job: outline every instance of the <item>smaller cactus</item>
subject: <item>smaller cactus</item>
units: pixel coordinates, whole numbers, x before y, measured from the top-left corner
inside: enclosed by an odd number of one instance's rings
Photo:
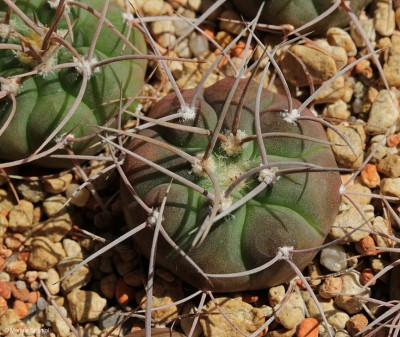
[[[187,107],[180,114],[181,119],[133,134],[134,139],[128,147],[129,154],[123,169],[134,190],[147,206],[143,208],[141,202],[135,202],[125,183],[121,183],[121,193],[127,223],[134,228],[147,221],[151,225],[156,225],[163,198],[169,188],[161,222],[166,235],[158,241],[156,262],[198,288],[226,292],[265,288],[288,281],[295,275],[290,266],[282,261],[259,273],[232,278],[215,277],[209,282],[194,265],[207,274],[220,274],[241,273],[259,267],[274,258],[280,247],[294,246],[297,250],[321,245],[337,213],[341,197],[339,193],[340,181],[338,172],[334,172],[336,164],[322,128],[307,109],[300,114],[285,112],[289,107],[286,97],[262,90],[259,111],[256,106],[258,86],[256,82],[241,79],[230,103],[228,97],[234,88],[235,78],[227,78],[204,90],[197,99],[195,90],[184,91],[182,95]],[[158,102],[147,116],[157,124],[176,113],[182,105],[175,94],[170,94]],[[135,243],[146,256],[150,255],[153,230],[148,228],[134,235]],[[301,268],[305,268],[317,251],[294,256],[293,260]],[[194,263],[190,263],[182,255],[183,250]],[[219,129],[218,140],[213,148],[213,140]],[[172,247],[170,238],[180,249]],[[188,108],[195,102],[196,110]],[[293,106],[298,107],[299,103],[294,101]]]
[[[29,158],[33,153],[59,145],[55,141],[69,143],[74,154],[93,154],[96,150],[88,148],[94,142],[93,137],[86,137],[95,133],[94,126],[112,123],[112,117],[117,116],[120,97],[129,98],[135,96],[143,84],[147,61],[139,59],[146,50],[144,38],[139,30],[132,27],[124,21],[125,10],[115,1],[111,1],[107,7],[107,2],[97,0],[76,2],[35,0],[16,3],[19,7],[11,1],[6,0],[0,7],[1,13],[1,42],[4,47],[0,51],[0,76],[2,97],[0,101],[0,159],[15,161]],[[35,162],[43,166],[57,167],[70,165],[70,161],[47,158]],[[135,109],[133,104],[129,109]]]
[[[275,25],[283,25],[288,24],[298,28],[310,22],[328,10],[334,3],[329,0],[320,0],[316,1],[306,0],[307,1],[299,0],[268,0],[270,1],[256,0],[247,1],[239,0],[230,0],[242,14],[249,18],[255,17],[263,2],[265,3],[261,13],[259,23]],[[317,22],[306,30],[312,31],[316,34],[321,34],[331,27],[342,27],[348,25],[349,19],[347,13],[339,7],[325,18]],[[358,13],[372,1],[370,0],[360,0],[358,1],[349,1],[352,9],[354,13]]]

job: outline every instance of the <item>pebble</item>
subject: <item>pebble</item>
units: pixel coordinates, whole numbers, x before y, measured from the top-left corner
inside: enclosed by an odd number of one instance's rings
[[[379,174],[377,170],[377,166],[374,164],[372,164],[368,163],[361,172],[360,177],[362,183],[366,186],[370,188],[376,188],[380,183],[380,178]]]
[[[31,246],[31,250],[28,259],[28,266],[33,269],[36,270],[46,271],[57,264],[65,256],[65,252],[60,243],[54,243],[46,237],[36,237],[32,239]]]
[[[143,286],[143,282],[141,274],[139,270],[134,270],[124,275],[123,279],[127,284],[132,286],[134,287],[138,287]]]
[[[355,294],[366,297],[370,296],[371,292],[370,288],[363,288],[363,286],[360,282],[360,272],[353,270],[346,274],[342,275],[343,283],[342,293],[347,294]],[[362,310],[362,305],[363,301],[357,298],[343,295],[337,295],[334,300],[337,306],[345,311],[349,314],[356,314]]]
[[[312,317],[318,320],[318,321],[322,321],[322,317],[321,313],[314,300],[308,291],[302,291],[301,293],[309,315],[309,317]],[[337,312],[337,309],[334,304],[334,300],[333,299],[329,299],[323,298],[318,295],[317,294],[317,299],[320,305],[325,316],[328,318],[332,315]]]
[[[13,309],[8,309],[4,314],[0,316],[0,331],[2,332],[6,330],[8,331],[12,328],[17,324],[18,324],[20,320],[17,312]]]
[[[7,210],[11,210],[14,206],[14,196],[9,192],[3,189],[0,189],[0,211]]]
[[[62,240],[62,244],[64,249],[66,253],[66,256],[70,258],[78,258],[82,259],[83,257],[82,250],[78,242],[74,240],[66,238]]]
[[[42,182],[38,181],[21,181],[17,186],[17,191],[21,194],[24,199],[33,203],[37,203],[45,199],[45,193],[44,191]]]
[[[370,42],[374,45],[376,36],[373,19],[368,18],[365,16],[359,18],[360,23],[364,31]],[[350,21],[350,34],[353,40],[357,47],[362,48],[366,47],[366,43],[364,39],[360,33],[358,29],[352,21]]]
[[[198,310],[197,309],[193,302],[189,301],[184,304],[182,311],[182,316],[180,320],[181,327],[186,336],[189,336],[190,331],[192,330],[192,326],[194,321],[194,318]],[[198,321],[197,323],[192,334],[192,337],[199,337],[203,332],[201,326]]]
[[[111,299],[115,297],[115,295],[117,284],[117,275],[113,273],[112,273],[103,277],[100,281],[100,289],[103,294],[106,298]]]
[[[175,26],[173,22],[168,20],[162,20],[160,21],[156,21],[151,24],[151,32],[155,35],[159,35],[165,33],[175,33]]]
[[[366,285],[374,276],[373,270],[370,268],[366,268],[362,270],[360,277],[360,282],[362,285]],[[370,283],[371,286],[375,285],[376,282],[374,281]]]
[[[294,45],[289,50],[299,58],[307,69],[312,79],[314,84],[321,84],[334,76],[337,72],[337,67],[335,61],[332,56],[316,47],[312,46],[298,45]],[[284,75],[287,80],[294,85],[301,87],[308,86],[308,80],[306,74],[302,71],[298,61],[290,53],[285,53],[280,64]]]
[[[339,100],[343,100],[345,103],[349,103],[352,97],[353,93],[353,84],[349,81],[345,80],[344,76],[340,76],[335,79],[332,83],[328,85],[324,85],[324,86],[320,93],[315,97],[314,101],[316,104],[325,103],[333,103]]]
[[[76,289],[67,295],[67,298],[71,316],[74,322],[84,323],[85,322],[98,320],[101,314],[107,303],[106,299],[101,297],[95,292],[91,291],[87,291]]]
[[[104,312],[100,315],[98,324],[101,330],[102,329],[107,329],[111,327],[114,327],[121,323],[124,319],[124,314],[125,312],[115,307],[109,307],[111,308],[107,308],[106,312]]]
[[[347,323],[347,329],[351,336],[355,336],[365,328],[368,324],[368,319],[362,314],[358,314],[353,316],[352,316],[348,322]]]
[[[67,293],[71,292],[72,290],[79,289],[89,283],[91,279],[92,273],[87,265],[83,265],[73,273],[65,277],[61,282],[61,287],[64,292]],[[81,262],[82,262],[82,258],[67,258],[62,259],[57,265],[57,270],[61,278],[65,276],[68,272]]]
[[[396,178],[400,177],[400,155],[389,154],[381,160],[379,162],[377,166],[377,170],[385,175],[390,178]]]
[[[397,121],[399,117],[399,105],[396,97],[394,93],[384,89],[379,92],[373,103],[370,111],[366,129],[366,132],[373,135],[380,134],[384,134],[388,128],[393,126]]]
[[[292,337],[295,335],[296,331],[296,329],[289,329],[291,330],[283,329],[279,329],[272,331],[268,332],[267,336],[270,337]]]
[[[142,7],[143,13],[147,16],[157,16],[162,15],[166,12],[164,12],[165,9],[163,0],[148,0],[144,2]]]
[[[40,292],[38,291],[33,291],[31,292],[30,292],[28,297],[27,299],[27,303],[33,304],[38,302],[38,301],[40,297]]]
[[[374,240],[371,235],[369,235],[363,238],[359,241],[355,243],[355,248],[358,253],[362,255],[376,255],[377,253],[375,249],[375,244]]]
[[[384,235],[390,236],[391,232],[390,227],[388,221],[387,221],[382,217],[380,216],[376,216],[374,220],[371,228],[377,232],[377,234],[373,234],[373,237],[376,243],[376,246],[381,247],[393,247],[395,244],[395,242],[383,236]],[[379,234],[383,234],[383,235],[379,235]]]
[[[88,201],[90,197],[90,192],[85,188],[83,188],[71,199],[71,203],[76,206],[79,207],[84,207]],[[70,198],[80,186],[77,184],[71,184],[67,187],[66,192],[66,198]]]
[[[357,230],[351,234],[349,233],[355,229],[353,228],[358,228],[362,229],[363,227],[367,228],[369,224],[366,224],[364,219],[357,209],[353,207],[338,214],[330,231],[329,234],[333,239],[338,239],[348,234],[350,235],[343,239],[344,242],[356,242],[369,235],[366,231]],[[362,210],[366,219],[370,219],[372,221],[374,217],[374,207],[371,205],[361,205],[360,207]]]
[[[56,217],[52,217],[45,221],[39,223],[33,226],[32,231],[33,236],[45,236],[53,242],[59,242],[71,231],[72,227],[72,221],[69,214],[66,213]]]
[[[44,190],[48,193],[55,194],[59,194],[65,192],[68,186],[71,182],[73,177],[72,174],[68,173],[58,178],[54,178],[45,180],[43,182]]]
[[[155,277],[154,280],[152,302],[152,308],[155,308],[171,304],[183,298],[184,296],[181,282],[178,279],[172,282],[168,282],[159,277]],[[164,309],[152,311],[152,317],[154,321],[158,324],[162,324],[163,322],[168,321],[178,316],[179,312],[179,309],[175,304],[169,307]],[[146,294],[144,290],[136,291],[136,302],[139,303],[141,308],[145,310],[147,301]]]
[[[51,217],[57,215],[58,211],[59,212],[65,213],[65,209],[63,208],[67,201],[67,200],[64,196],[60,195],[55,195],[57,196],[52,196],[47,198],[43,201],[42,206],[44,213],[48,216],[46,217]]]
[[[340,99],[333,103],[329,104],[327,104],[323,111],[323,115],[326,116],[334,118],[342,119],[346,119],[350,117],[350,112],[348,108],[346,103],[342,100]]]
[[[51,295],[57,295],[60,291],[60,281],[59,283],[60,277],[58,273],[55,268],[49,268],[47,272],[47,278],[44,280],[45,284],[49,291]]]
[[[7,282],[0,282],[0,296],[5,299],[7,300],[11,298],[11,283]]]
[[[314,40],[313,43],[317,45],[322,49],[329,53],[332,57],[334,60],[336,64],[337,70],[339,70],[345,67],[348,63],[348,58],[347,53],[345,49],[339,46],[331,46],[326,40],[322,39],[317,39],[319,40]]]
[[[8,264],[6,270],[10,275],[18,276],[24,274],[27,269],[27,264],[26,262],[22,260],[17,260],[19,261],[15,261]]]
[[[200,321],[203,331],[205,337],[213,337],[217,336],[226,337],[238,337],[243,335],[235,328],[237,328],[246,335],[250,334],[257,330],[265,321],[265,318],[262,310],[254,307],[242,301],[241,298],[232,298],[220,297],[215,299],[220,308],[229,319],[230,323],[223,317],[213,301],[209,301],[206,305],[203,310],[207,315],[201,316]]]
[[[21,200],[20,203],[11,209],[8,215],[8,219],[9,229],[15,232],[21,232],[23,233],[29,231],[32,225],[33,221],[33,211],[34,207],[31,202],[25,200]]]
[[[400,36],[394,33],[391,38],[391,43],[386,54],[386,61],[383,67],[384,73],[390,87],[391,86],[396,86],[396,87],[400,86],[400,78],[399,74],[400,70]]]
[[[322,284],[319,288],[319,295],[324,298],[328,298],[327,299],[335,297],[337,293],[340,293],[342,289],[343,285],[343,281],[341,277],[328,277]]]
[[[346,329],[345,328],[347,323],[350,318],[350,316],[346,313],[342,311],[337,310],[336,312],[327,319],[329,324],[334,328],[338,330]]]
[[[334,272],[338,272],[347,269],[347,257],[345,248],[342,245],[334,244],[324,248],[321,252],[320,259],[320,263],[329,270]]]
[[[39,297],[37,303],[36,303],[38,310],[43,311],[41,310],[45,310],[48,305],[47,301],[42,297]]]
[[[346,193],[347,193],[351,196],[352,200],[361,205],[366,205],[370,204],[372,198],[371,195],[371,190],[367,187],[359,183],[355,183],[346,187]],[[347,207],[352,207],[352,203],[348,200],[346,198],[343,202],[349,206]],[[363,194],[361,195],[357,195],[357,193]]]
[[[127,306],[135,299],[135,292],[134,288],[125,283],[125,281],[121,278],[119,278],[116,285],[115,293],[115,297],[117,301],[122,307],[126,307]]]
[[[396,23],[395,20],[395,12],[388,3],[381,1],[377,1],[375,4],[376,7],[374,11],[374,27],[377,32],[383,36],[390,36],[394,33]]]
[[[364,151],[364,147],[366,136],[363,127],[359,125],[351,126],[338,125],[336,127],[344,136],[352,146],[354,153],[346,143],[336,132],[331,129],[327,130],[328,139],[333,143],[339,145],[333,145],[332,147],[336,160],[343,166],[349,168],[358,168],[363,162]]]
[[[135,268],[137,267],[137,262],[136,260],[134,264],[133,261],[120,261],[115,265],[116,267],[116,269],[119,275],[123,277],[125,275],[130,272]]]
[[[296,337],[318,337],[319,332],[318,325],[318,321],[314,318],[304,318],[298,326],[296,330]]]
[[[56,307],[52,305],[50,305],[45,308],[45,312],[46,318],[52,326],[57,337],[69,337],[70,335],[70,329],[68,325],[64,320],[60,318],[60,314],[57,311]],[[61,308],[57,308],[63,313],[63,315],[67,317],[67,312],[65,308],[63,307],[59,307]]]
[[[343,48],[344,48],[347,53],[348,56],[355,56],[357,53],[357,48],[349,33],[348,33],[344,30],[340,28],[334,27],[333,27],[329,29],[328,30],[326,35],[328,43],[333,46],[339,46]]]
[[[8,309],[8,305],[6,299],[4,299],[1,295],[0,298],[0,318]]]
[[[28,315],[29,314],[29,310],[27,304],[20,300],[15,300],[13,304],[13,309],[17,314],[20,319],[22,319]]]
[[[200,58],[204,56],[205,54],[209,52],[209,45],[207,39],[206,39],[202,36],[195,34],[190,37],[189,43],[188,45],[190,49],[194,56]]]
[[[3,238],[7,230],[9,224],[7,219],[5,215],[0,214],[0,238]]]
[[[16,299],[23,301],[27,301],[29,297],[29,291],[26,287],[24,288],[17,288],[15,284],[16,283],[11,283],[11,288],[12,296]]]
[[[222,19],[226,19],[220,21],[219,27],[221,31],[224,31],[232,34],[235,36],[241,33],[243,29],[243,26],[234,22],[227,21],[224,20],[238,20],[241,21],[241,17],[239,16],[237,12],[229,10],[222,12],[220,18]]]
[[[294,329],[305,317],[304,302],[300,295],[296,293],[292,293],[289,298],[284,307],[277,315],[277,321],[281,324],[287,329]],[[285,296],[285,290],[283,286],[277,286],[269,289],[268,295],[269,301],[271,305],[274,309],[276,311],[281,307],[280,303],[284,300]]]
[[[400,178],[385,178],[381,180],[380,188],[380,192],[384,195],[388,196],[392,196],[400,198]]]

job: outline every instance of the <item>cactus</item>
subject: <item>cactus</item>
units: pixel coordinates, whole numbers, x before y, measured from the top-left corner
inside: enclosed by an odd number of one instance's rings
[[[123,19],[124,9],[115,1],[110,3],[103,19],[101,15],[104,1],[85,1],[69,4],[64,2],[34,0],[18,3],[18,7],[10,1],[5,1],[1,6],[1,43],[10,47],[0,50],[0,73],[2,97],[0,103],[0,159],[17,160],[28,158],[43,148],[48,149],[55,145],[54,140],[63,141],[68,140],[74,154],[93,154],[98,149],[89,149],[94,137],[79,139],[95,133],[94,126],[112,122],[112,117],[117,115],[120,97],[128,98],[136,95],[143,84],[147,61],[128,57],[119,61],[113,58],[145,53],[146,49],[144,38],[139,30],[126,24]],[[70,165],[70,161],[47,158],[35,162],[43,166],[56,167]],[[102,29],[97,38],[96,31],[98,27]],[[136,105],[132,104],[129,110],[134,110]],[[97,62],[109,60],[102,65]]]
[[[328,10],[333,5],[333,1],[325,0],[312,1],[310,0],[305,1],[289,0],[280,1],[272,0],[265,2],[260,18],[260,23],[276,25],[283,25],[288,24],[298,28],[309,23]],[[349,21],[347,13],[339,7],[332,13],[325,18],[318,21],[307,30],[313,31],[317,34],[321,34],[331,27],[342,27],[347,25]],[[244,1],[240,0],[232,0],[233,3],[242,14],[250,18],[254,18],[263,2],[263,0]],[[355,13],[359,12],[372,1],[370,0],[361,0],[359,1],[350,1],[350,6]]]
[[[171,178],[160,170],[143,162],[144,158],[197,185],[197,191],[181,181],[173,180],[164,209],[162,225],[168,235],[205,274],[220,274],[239,273],[259,267],[274,258],[280,247],[291,246],[302,249],[322,244],[337,213],[341,197],[339,193],[340,181],[338,173],[333,171],[336,165],[322,126],[315,122],[310,112],[306,109],[292,121],[285,109],[289,109],[286,97],[263,90],[258,111],[256,107],[257,82],[241,80],[224,118],[224,105],[234,85],[235,78],[227,78],[204,90],[196,102],[196,116],[190,116],[190,110],[175,124],[198,129],[184,129],[161,125],[139,132],[127,149],[136,155],[127,157],[123,169],[132,186],[147,206],[155,210],[159,210]],[[157,248],[157,262],[197,288],[226,292],[264,288],[286,282],[295,275],[289,265],[282,261],[259,273],[230,279],[218,277],[208,280],[164,238],[160,238]],[[132,203],[132,197],[123,182],[121,190],[126,220],[133,227],[138,226],[151,216],[139,203]],[[157,103],[147,117],[158,121],[177,112],[181,104],[175,94],[170,94]],[[136,244],[145,255],[149,256],[153,230],[149,229],[140,232],[134,237]],[[301,253],[292,258],[300,268],[304,268],[317,252]],[[225,132],[219,135],[215,149],[210,152],[210,138],[219,121],[223,121],[222,128]],[[214,218],[209,233],[196,242],[196,235],[210,216]],[[188,106],[196,95],[195,90],[183,91],[183,97]],[[259,133],[264,139],[260,149],[256,140],[258,122]],[[246,201],[242,206],[231,208],[238,202]],[[237,107],[242,115],[234,117]],[[299,107],[299,102],[293,102],[295,107]],[[255,118],[259,111],[259,123]]]

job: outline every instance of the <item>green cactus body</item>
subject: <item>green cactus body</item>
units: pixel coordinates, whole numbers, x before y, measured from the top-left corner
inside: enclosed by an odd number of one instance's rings
[[[268,24],[277,25],[290,24],[296,28],[300,27],[314,19],[326,11],[333,5],[333,1],[329,0],[268,0],[270,1],[258,0],[245,1],[241,0],[231,0],[237,9],[248,18],[254,18],[263,2],[265,2],[260,18],[259,22]],[[305,31],[312,31],[316,34],[321,34],[331,27],[342,27],[348,25],[350,19],[344,9],[338,8],[328,16],[310,27]],[[357,1],[349,1],[351,9],[357,14],[372,1],[370,0],[359,0]]]
[[[17,44],[22,45],[21,39],[25,39],[24,46],[31,45],[40,56],[40,61],[21,51],[0,50],[0,76],[6,79],[37,69],[43,69],[43,73],[23,77],[16,93],[16,113],[10,124],[0,138],[0,159],[15,160],[29,157],[44,141],[69,112],[76,99],[82,83],[82,76],[76,68],[65,68],[47,72],[46,67],[74,62],[73,54],[53,38],[45,50],[41,50],[44,38],[27,26],[17,14],[12,13],[9,27],[10,33],[4,33],[1,38],[1,43]],[[95,69],[89,79],[82,100],[72,117],[57,135],[69,134],[78,139],[96,131],[92,126],[103,125],[118,112],[119,100],[120,96],[126,98],[135,96],[143,83],[147,61],[130,59],[107,64]],[[71,5],[64,13],[69,16],[73,29],[71,35],[64,17],[59,22],[56,33],[68,42],[84,58],[96,31],[99,19],[88,11]],[[103,24],[102,28],[95,47],[93,58],[98,61],[123,55],[138,54],[125,44],[119,37]],[[39,0],[17,1],[19,8],[28,16],[38,21],[38,26],[44,27],[45,33],[55,19],[56,9],[51,7],[47,1]],[[105,18],[123,35],[128,36],[129,27],[123,20],[124,9],[115,2],[111,1]],[[5,124],[12,110],[12,101],[7,97],[0,99],[0,128]],[[72,149],[75,154],[92,154],[97,150],[88,148],[95,141],[91,139],[86,141],[72,143]],[[141,51],[146,52],[144,37],[137,29],[132,29],[129,34],[129,41]],[[58,167],[70,164],[70,161],[46,158],[38,161],[41,166]],[[94,0],[81,2],[100,12],[104,1]],[[4,3],[0,8],[3,23],[7,7]],[[129,109],[135,109],[134,103]],[[4,24],[1,29],[7,29]],[[48,145],[54,145],[54,141]]]
[[[190,248],[194,235],[209,213],[211,204],[204,195],[183,185],[173,181],[168,196],[162,224],[168,234],[193,260],[206,273],[214,274],[237,273],[261,266],[274,257],[279,247],[292,246],[298,249],[316,247],[323,242],[337,213],[341,197],[339,193],[340,179],[337,171],[292,173],[283,176],[229,215],[215,223],[205,240],[198,247]],[[163,238],[159,238],[156,261],[189,283],[199,288],[227,292],[264,288],[289,281],[294,274],[289,265],[282,261],[259,273],[250,276],[231,278],[213,278],[211,285],[176,251]],[[304,139],[283,137],[264,138],[264,144],[270,162],[303,162],[316,164],[325,167],[337,167],[329,146]],[[283,119],[282,113],[287,107],[287,98],[264,90],[261,98],[260,121],[262,133],[282,132],[309,136],[322,140],[326,139],[325,132],[319,123],[306,120],[290,123]],[[261,163],[259,149],[255,141],[248,142],[240,153],[229,155],[226,143],[218,142],[210,159],[209,168],[214,172],[222,191],[241,175]],[[156,209],[160,206],[171,178],[148,166],[138,159],[128,156],[123,168],[133,187],[149,207]],[[168,169],[214,193],[209,177],[196,174],[194,169],[186,160],[155,144],[138,139],[132,141],[128,148],[137,154]],[[214,129],[226,98],[233,84],[234,78],[227,78],[204,90],[197,104],[197,119],[193,122],[180,122],[210,130]],[[142,130],[140,134],[172,145],[193,155],[203,155],[210,140],[208,136],[179,131],[164,127]],[[240,132],[247,135],[255,135],[254,118],[257,84],[252,82],[245,96],[239,128]],[[125,217],[129,225],[135,227],[147,220],[148,214],[135,202],[123,183],[121,189]],[[156,119],[175,113],[181,107],[175,94],[171,94],[159,101],[148,115]],[[233,203],[260,185],[259,176],[256,174],[238,185],[232,194]],[[239,83],[222,128],[229,133],[236,108],[247,82],[243,80]],[[148,256],[153,234],[153,229],[147,229],[135,235],[135,243],[143,253]],[[297,254],[292,258],[300,268],[304,268],[317,253]],[[190,102],[194,91],[189,90],[182,93],[186,102]],[[311,116],[309,111],[305,110],[302,115]]]

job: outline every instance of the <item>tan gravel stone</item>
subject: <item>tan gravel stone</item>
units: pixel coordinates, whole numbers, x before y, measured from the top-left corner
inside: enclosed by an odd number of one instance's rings
[[[372,105],[368,120],[366,129],[367,133],[372,134],[384,134],[388,128],[393,126],[398,120],[399,116],[399,105],[396,97],[394,93],[385,89],[380,91],[378,95],[375,99]]]
[[[354,270],[342,276],[343,281],[343,285],[342,292],[345,294],[356,294],[360,296],[370,296],[371,292],[370,288],[364,288],[360,282],[360,273]],[[356,314],[362,310],[362,305],[363,301],[357,298],[343,295],[339,295],[335,297],[335,304],[349,314]]]
[[[242,301],[241,298],[231,298],[221,297],[216,299],[216,301],[223,312],[235,326],[247,335],[257,330],[265,321],[264,315],[261,309],[252,307],[251,305]],[[207,314],[200,319],[201,324],[203,331],[205,337],[225,336],[234,337],[242,336],[226,319],[220,312],[214,303],[210,300],[205,307],[204,310]]]
[[[183,298],[183,292],[182,285],[180,281],[176,280],[172,282],[168,282],[159,277],[155,277],[154,281],[152,303],[152,307],[155,308],[163,306],[168,305]],[[175,317],[178,317],[179,312],[179,308],[174,304],[173,306],[163,309],[152,312],[152,317],[154,321],[160,324]],[[143,310],[146,308],[146,301],[147,301],[145,292],[143,290],[136,293],[136,300],[137,302]]]
[[[364,151],[364,145],[366,137],[364,130],[360,125],[350,126],[338,125],[337,128],[346,138],[353,148],[354,153],[342,138],[334,131],[329,128],[327,132],[328,138],[332,143],[337,144],[332,146],[336,159],[339,163],[345,167],[352,168],[357,168],[361,165],[363,161]]]
[[[21,200],[19,204],[12,208],[8,216],[9,225],[9,229],[13,231],[25,232],[30,230],[33,222],[33,211],[34,207],[31,202],[25,200]]]
[[[106,299],[101,297],[95,292],[91,291],[87,291],[75,289],[67,295],[67,298],[72,319],[75,322],[83,323],[85,322],[98,320],[102,312],[106,305],[107,301]]]
[[[380,190],[382,194],[388,196],[392,196],[400,198],[400,178],[383,178],[380,185]]]
[[[357,48],[355,44],[350,35],[344,30],[340,28],[335,27],[331,27],[327,32],[327,40],[330,45],[343,47],[346,51],[348,56],[355,56],[357,52]]]
[[[63,192],[67,189],[67,187],[71,182],[73,177],[72,174],[68,173],[58,178],[48,179],[49,180],[44,180],[43,185],[44,183],[44,190],[49,193],[55,194],[59,194]]]
[[[376,7],[374,11],[374,25],[375,29],[380,35],[385,36],[391,36],[395,29],[395,14],[394,10],[390,7],[389,3],[378,1],[375,5]]]
[[[62,215],[57,217],[52,217],[49,219],[34,226],[33,225],[32,231],[33,235],[38,236],[45,236],[49,239],[54,242],[59,242],[71,231],[72,227],[72,221],[69,214],[66,213]]]
[[[334,59],[330,54],[318,48],[311,46],[295,45],[289,49],[294,54],[303,62],[309,73],[315,85],[320,84],[332,77],[337,73],[337,67]],[[298,61],[289,53],[286,52],[281,62],[281,67],[286,79],[294,85],[302,87],[308,85],[307,77],[303,71],[299,70],[301,67]]]
[[[65,255],[65,252],[60,243],[54,243],[46,237],[35,237],[32,241],[31,246],[31,250],[28,259],[28,266],[33,269],[44,271],[46,271],[57,264]]]
[[[91,272],[88,266],[84,265],[78,269],[73,273],[65,277],[61,282],[61,287],[65,293],[69,293],[73,290],[78,289],[85,285],[90,281],[91,277]],[[71,269],[81,262],[82,262],[82,258],[63,258],[57,265],[57,270],[61,278],[65,276]]]
[[[362,215],[358,211],[358,210],[353,207],[338,214],[332,227],[329,234],[333,239],[338,239],[349,233],[355,229],[353,228],[359,228],[368,227]],[[357,230],[344,239],[345,242],[356,242],[369,235],[366,231]],[[374,217],[374,207],[371,205],[364,205],[360,207],[364,213],[365,218],[372,221]]]

